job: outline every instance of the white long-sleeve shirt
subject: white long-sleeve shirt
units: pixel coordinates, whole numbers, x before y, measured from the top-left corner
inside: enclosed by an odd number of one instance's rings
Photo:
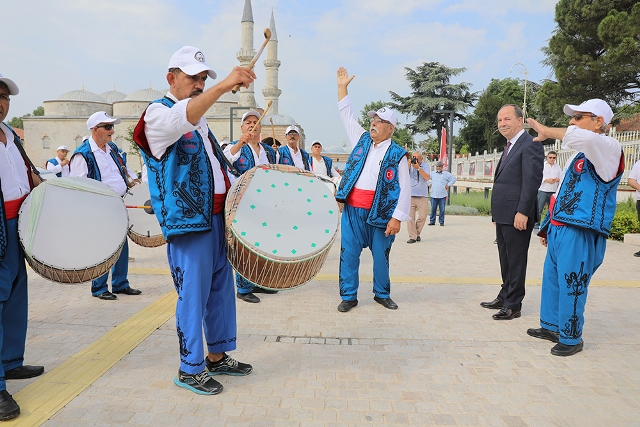
[[[370,148],[362,171],[358,179],[355,184],[356,189],[375,191],[377,184],[380,171],[380,166],[385,155],[391,143],[391,139],[387,139],[376,146],[372,144]],[[398,177],[400,185],[400,196],[392,217],[400,221],[408,221],[411,219],[409,215],[411,202],[411,186],[408,168],[404,164],[398,165]],[[362,135],[366,130],[356,121],[349,96],[348,95],[338,102],[338,106],[343,124],[350,140],[353,150]]]
[[[63,167],[60,163],[61,161],[58,157],[57,162],[58,160],[58,165],[54,165],[54,164],[48,161],[47,162],[47,170],[53,172],[51,173],[56,174],[61,173],[61,177],[68,177],[70,173],[70,163],[69,163]]]
[[[5,134],[7,145],[0,143],[0,178],[3,197],[5,202],[16,200],[22,198],[30,193],[29,177],[28,178],[29,171],[19,151],[14,142],[14,135],[8,127],[0,122],[0,130]]]
[[[165,95],[177,103],[171,108],[167,107],[161,103],[154,103],[148,106],[145,115],[145,133],[152,155],[159,160],[167,149],[188,132],[197,131],[203,140],[205,149],[211,164],[214,181],[214,194],[224,194],[226,190],[223,172],[220,163],[214,153],[211,145],[208,141],[208,125],[206,120],[203,116],[195,125],[187,121],[186,110],[190,98],[179,101],[170,92]]]
[[[127,190],[127,186],[122,178],[119,168],[114,161],[110,154],[112,149],[108,143],[105,147],[106,151],[101,150],[91,136],[89,138],[89,144],[98,166],[102,182],[106,184],[115,192],[121,196],[124,196]],[[88,177],[88,166],[83,156],[79,154],[72,156],[70,164],[70,177]],[[131,179],[137,179],[137,175],[127,166],[127,172]]]
[[[541,186],[539,187],[539,191],[548,192],[554,192],[557,190],[559,182],[550,183],[545,180],[552,178],[560,178],[562,170],[556,162],[552,165],[545,161],[543,169],[543,174]]]

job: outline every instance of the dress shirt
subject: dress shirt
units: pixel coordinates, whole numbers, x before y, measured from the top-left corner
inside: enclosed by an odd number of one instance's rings
[[[208,125],[204,116],[194,125],[187,121],[186,110],[190,98],[179,101],[169,91],[165,96],[177,103],[171,108],[159,103],[153,103],[148,106],[145,115],[145,133],[152,155],[159,160],[167,149],[188,132],[197,131],[200,135],[203,141],[205,149],[211,164],[214,181],[214,194],[224,194],[226,189],[223,172],[219,162],[208,139]]]
[[[539,190],[545,192],[554,192],[557,190],[559,182],[549,183],[544,181],[551,178],[559,178],[561,174],[562,170],[556,162],[552,165],[545,161],[544,165],[543,172],[542,182]]]
[[[511,142],[511,146],[509,150],[506,154],[508,157],[509,152],[512,151],[516,143],[520,137],[525,131],[526,130],[522,129],[510,140],[509,141]]]
[[[123,179],[118,164],[117,166],[110,154],[112,149],[108,143],[105,147],[106,152],[99,148],[93,139],[89,136],[89,142],[91,150],[96,159],[97,164],[101,175],[101,182],[105,183],[115,192],[121,196],[124,196],[127,190],[127,186]],[[88,177],[88,167],[83,155],[77,154],[72,157],[70,164],[70,177]],[[126,167],[128,175],[133,179],[137,179],[136,175],[130,168]]]
[[[298,149],[297,153],[291,148],[287,145],[286,147],[289,151],[294,163],[294,166],[297,167],[301,169],[305,169],[301,151],[298,147]]]
[[[312,156],[310,156],[311,160],[311,170],[314,174],[329,177],[329,175],[324,158],[321,157],[319,160]],[[332,164],[331,171],[334,179],[340,175]]]
[[[259,142],[258,144],[259,154],[256,152],[251,144],[247,144],[250,148],[254,158],[255,166],[263,165],[270,163],[265,149]],[[235,144],[230,144],[225,148],[224,153],[228,160],[233,163],[240,157],[242,149],[238,150],[235,155],[231,154],[231,149]],[[279,155],[276,150],[276,163],[278,163]]]
[[[635,179],[639,184],[640,182],[640,160],[635,163],[630,172],[628,176],[628,178],[630,178]],[[636,190],[635,195],[636,200],[640,200],[640,191]]]
[[[411,197],[429,197],[429,180],[425,180],[421,175],[419,170],[415,169],[412,165],[409,165],[409,171],[411,186]],[[430,174],[429,164],[423,162],[419,165],[421,169],[428,174]]]
[[[431,198],[445,198],[448,196],[448,192],[445,186],[450,186],[454,184],[457,180],[450,172],[444,170],[441,172],[434,171],[430,174],[432,183],[431,186]]]
[[[391,143],[391,139],[387,139],[376,146],[372,143],[370,148],[362,171],[358,179],[355,184],[355,188],[363,190],[375,190],[377,185],[380,168],[381,163]],[[398,166],[398,178],[400,185],[400,194],[398,202],[393,214],[393,218],[402,221],[408,221],[411,219],[408,213],[410,211],[411,199],[411,184],[409,176],[409,172],[402,160]],[[356,121],[349,96],[348,95],[338,102],[338,106],[343,124],[347,133],[353,149],[356,145],[362,135],[366,130]]]
[[[68,177],[70,173],[70,163],[69,163],[63,167],[63,166],[59,165],[61,164],[55,165],[47,160],[47,170],[50,171],[55,174],[61,173],[62,178],[63,177]],[[58,157],[57,160],[59,164],[61,161]]]
[[[7,142],[6,146],[0,142],[0,179],[4,201],[7,202],[19,199],[30,193],[29,177],[28,176],[29,171],[20,153],[14,142],[14,135],[8,127],[0,122],[0,129],[4,132]]]
[[[579,151],[584,153],[585,157],[593,164],[597,174],[603,181],[608,182],[615,178],[620,164],[621,146],[619,142],[613,138],[571,125],[568,128],[560,146],[564,149],[573,149],[577,151],[565,164],[565,172]],[[556,195],[562,184],[565,175],[564,173],[561,177]]]

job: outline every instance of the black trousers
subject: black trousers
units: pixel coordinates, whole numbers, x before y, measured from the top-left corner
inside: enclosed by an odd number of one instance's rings
[[[534,224],[533,218],[530,217],[527,224],[527,229],[523,231],[518,230],[511,224],[496,224],[496,236],[503,284],[497,298],[502,301],[505,308],[509,308],[515,311],[520,311],[525,294],[525,284],[529,245]]]

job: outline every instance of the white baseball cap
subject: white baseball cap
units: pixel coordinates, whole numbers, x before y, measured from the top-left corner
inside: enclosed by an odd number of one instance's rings
[[[366,114],[370,117],[374,117],[376,114],[381,119],[390,122],[394,127],[396,124],[397,120],[396,115],[394,111],[386,107],[382,107],[382,108],[376,111],[370,111]]]
[[[608,104],[604,101],[600,99],[591,99],[584,102],[579,105],[575,105],[565,104],[563,110],[565,114],[569,116],[573,116],[577,112],[586,112],[594,114],[599,117],[603,117],[605,124],[609,124],[614,115],[613,111]]]
[[[214,79],[218,76],[205,62],[205,58],[202,52],[198,48],[190,46],[184,46],[172,55],[169,62],[168,68],[178,68],[188,75],[197,75],[203,71],[207,71],[208,76]]]
[[[322,148],[322,143],[318,140],[314,140],[312,144],[311,145],[312,147],[317,144],[321,146]]]
[[[250,110],[243,114],[241,122],[242,121],[243,123],[245,119],[250,116],[254,116],[260,119],[261,115],[258,111],[254,110]]]
[[[56,150],[57,151],[62,150],[69,151],[68,147],[64,145],[59,146]]]
[[[120,124],[121,120],[118,118],[114,118],[110,117],[105,111],[100,111],[95,113],[90,116],[86,123],[89,130],[93,129],[93,128],[101,123],[111,123],[115,125]]]
[[[9,95],[18,95],[19,91],[19,88],[11,79],[3,77],[0,73],[0,81],[4,82],[7,86],[9,91]]]
[[[292,131],[294,131],[299,134],[301,133],[298,127],[294,125],[288,126],[285,132],[285,135],[289,134]]]

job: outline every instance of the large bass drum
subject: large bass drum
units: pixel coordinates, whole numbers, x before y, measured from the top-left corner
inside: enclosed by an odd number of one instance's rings
[[[143,182],[136,185],[128,189],[124,199],[125,204],[134,206],[136,207],[129,210],[129,224],[128,237],[135,243],[144,247],[157,247],[165,244],[166,242],[162,235],[162,231],[156,216],[151,206],[149,185]],[[149,206],[149,208],[139,208],[142,206]]]
[[[247,171],[236,181],[229,191],[225,206],[227,230],[228,256],[231,264],[241,276],[261,287],[278,290],[295,288],[311,280],[321,268],[336,237],[339,220],[339,211],[334,197],[327,186],[312,173],[294,167],[282,165],[262,165]]]
[[[23,203],[19,211],[18,230],[21,244],[24,250],[28,263],[35,272],[45,278],[59,283],[80,283],[90,281],[103,275],[116,263],[126,239],[128,223],[127,211],[121,197],[105,184],[88,178],[59,178],[45,181],[33,190]]]

